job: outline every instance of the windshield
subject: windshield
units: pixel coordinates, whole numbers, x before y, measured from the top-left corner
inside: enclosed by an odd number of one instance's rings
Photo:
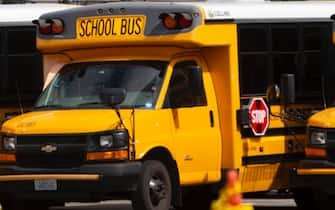
[[[112,62],[94,62],[70,64],[63,67],[63,69],[58,73],[50,84],[43,92],[39,98],[34,108],[36,109],[47,108],[57,109],[68,108],[106,107],[100,99],[101,91],[106,88],[120,88],[126,90],[126,95],[125,99],[118,107],[123,108],[139,107],[148,108],[154,108],[164,78],[167,62],[157,61],[114,61]]]

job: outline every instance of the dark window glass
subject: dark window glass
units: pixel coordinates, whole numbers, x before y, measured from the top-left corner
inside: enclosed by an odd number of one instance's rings
[[[265,95],[267,87],[272,84],[280,85],[280,79],[281,75],[287,73],[295,75],[296,91],[297,101],[300,102],[315,100],[316,103],[320,101],[322,75],[330,70],[334,65],[334,60],[330,54],[333,47],[331,34],[333,25],[329,22],[315,23],[308,23],[302,22],[300,23],[295,23],[279,24],[273,23],[257,24],[241,24],[238,26],[239,40],[239,54],[240,84],[241,96],[260,95]],[[242,43],[250,43],[254,40],[248,35],[254,27],[256,32],[261,29],[260,25],[262,25],[266,33],[263,44],[258,43],[262,48],[266,45],[266,49],[262,52],[255,47]],[[266,43],[272,43],[267,45]]]
[[[267,43],[266,30],[264,26],[263,27],[247,28],[245,28],[241,29],[240,37],[239,41],[239,45],[240,51],[246,52],[255,51],[266,51],[267,49]]]
[[[304,41],[304,49],[307,50],[319,50],[321,47],[321,28],[319,27],[305,27],[303,31]]]
[[[0,100],[1,102],[1,97],[4,93],[4,88],[6,85],[7,80],[4,78],[7,78],[6,72],[7,73],[4,67],[4,56],[0,56],[0,80],[1,78],[0,83]],[[1,107],[1,103],[0,105]]]
[[[4,78],[3,77],[5,70],[3,67],[4,65],[3,60],[4,58],[5,57],[0,55],[0,78]],[[2,85],[2,81],[1,79],[0,86],[1,88]]]
[[[35,30],[32,28],[26,28],[25,30],[19,29],[21,30],[16,29],[12,29],[8,31],[8,52],[9,54],[13,54],[30,53],[35,51]]]
[[[265,88],[267,87],[268,83],[269,72],[267,66],[268,68],[267,59],[267,55],[263,54],[249,54],[245,55],[241,55],[240,58],[239,63],[240,61],[241,78],[243,78],[241,81],[242,92],[245,94],[253,94],[262,93],[266,91]]]
[[[298,70],[298,54],[294,53],[290,53],[286,54],[280,53],[282,54],[274,54],[273,58],[272,56],[274,75],[274,82],[279,85],[280,75],[285,73],[298,75],[297,74]]]
[[[309,53],[304,55],[305,57],[304,61],[305,61],[304,65],[305,69],[303,77],[301,80],[304,81],[304,91],[316,91],[321,89],[321,71],[320,73],[321,60],[320,53]]]
[[[165,97],[164,107],[174,107],[172,108],[182,107],[203,106],[207,105],[205,93],[204,89],[203,84],[200,68],[194,61],[182,61],[184,62],[177,63],[174,67],[173,73],[170,81],[168,89],[166,99]]]
[[[287,27],[281,26],[283,27],[276,27],[272,28],[272,49],[275,51],[294,51],[298,50],[298,30],[296,26],[285,26]]]
[[[20,96],[21,94],[22,99],[32,102],[34,101],[41,91],[43,78],[42,72],[42,68],[40,66],[41,61],[39,56],[9,56],[8,63],[8,83],[7,90],[9,95],[17,95],[19,90]]]
[[[3,31],[0,27],[0,55],[3,54],[3,50],[4,46],[3,45]]]
[[[0,103],[1,106],[17,106],[19,99],[24,106],[31,106],[34,102],[42,90],[43,80],[42,59],[41,55],[37,50],[35,46],[36,45],[35,36],[35,26],[8,26],[0,28]]]

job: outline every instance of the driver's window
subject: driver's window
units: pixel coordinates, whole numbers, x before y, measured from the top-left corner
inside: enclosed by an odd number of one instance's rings
[[[207,104],[204,90],[202,80],[198,80],[193,78],[197,70],[193,67],[198,65],[195,61],[184,61],[177,63],[174,67],[171,79],[169,85],[164,103],[164,108],[192,107],[193,106],[203,106]],[[195,87],[201,87],[199,88],[193,88]],[[197,82],[198,84],[194,84]]]

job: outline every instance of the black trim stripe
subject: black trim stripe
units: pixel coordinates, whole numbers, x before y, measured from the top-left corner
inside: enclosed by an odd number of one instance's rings
[[[242,157],[242,165],[256,164],[273,163],[281,162],[286,161],[297,161],[302,159],[305,158],[305,154],[303,153],[293,153],[291,154],[284,154],[270,155],[256,156]]]
[[[306,127],[304,126],[302,127],[292,127],[274,128],[269,128],[266,132],[264,136],[272,136],[289,135],[293,135],[306,134]],[[252,137],[255,137],[251,129],[249,128],[244,128],[241,130],[242,138]],[[259,137],[263,137],[261,136],[256,136]]]
[[[213,24],[228,23],[235,22],[235,20],[233,19],[206,19],[205,22],[205,24]]]
[[[1,135],[15,136],[19,138],[22,137],[72,137],[85,136],[89,135],[91,136],[107,134],[106,135],[113,133],[116,130],[114,129],[110,129],[112,130],[98,131],[89,132],[75,133],[57,133],[39,134],[15,134],[4,132],[0,132],[0,136]]]

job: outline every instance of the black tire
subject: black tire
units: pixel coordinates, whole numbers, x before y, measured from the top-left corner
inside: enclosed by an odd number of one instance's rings
[[[292,189],[292,193],[298,209],[301,210],[316,210],[317,208],[315,200],[315,193],[313,189],[297,188],[296,189]]]
[[[315,202],[316,210],[334,210],[335,208],[335,202],[334,204],[335,195],[331,194],[328,193],[320,190],[314,192],[314,198]]]
[[[138,185],[136,190],[134,193],[132,200],[132,204],[133,210],[169,210],[171,206],[172,193],[172,189],[170,176],[165,166],[161,162],[153,160],[143,162],[142,170],[138,180]]]

